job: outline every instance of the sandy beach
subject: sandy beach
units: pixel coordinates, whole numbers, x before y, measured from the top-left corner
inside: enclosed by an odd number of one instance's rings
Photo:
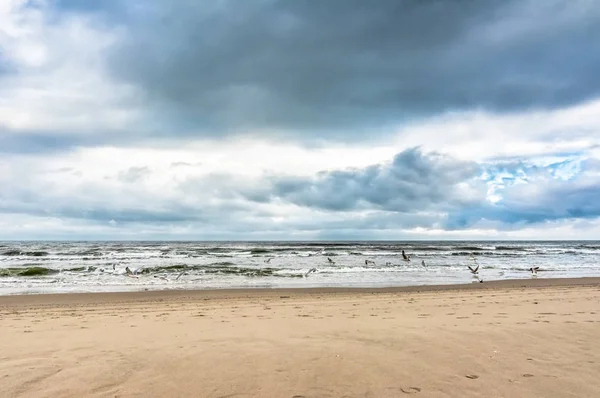
[[[189,291],[8,296],[0,297],[0,395],[10,397],[131,397],[400,397],[408,395],[433,397],[600,397],[600,278],[501,281],[470,285],[375,289],[312,289]]]

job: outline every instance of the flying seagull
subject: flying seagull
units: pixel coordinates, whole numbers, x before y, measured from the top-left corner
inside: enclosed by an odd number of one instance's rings
[[[317,272],[317,269],[315,268],[311,268],[311,269],[307,271],[304,275],[306,277],[312,272]]]
[[[473,268],[470,266],[467,267],[470,269],[470,271],[473,275],[477,275],[478,273],[479,265],[478,265],[474,268]]]
[[[529,268],[529,271],[533,274],[531,275],[536,275],[538,270],[539,270],[539,266],[537,266]]]
[[[141,267],[132,271],[128,266],[127,266],[125,270],[126,276],[133,277],[133,278],[137,278],[140,277],[136,274],[144,267]]]
[[[421,265],[424,267],[426,267],[426,265],[424,261],[425,260],[422,260]]]
[[[409,261],[410,263],[410,257],[407,255],[406,255],[404,250],[402,250],[402,254],[403,258],[405,261]]]
[[[331,258],[327,257],[328,263],[331,264],[335,264],[335,260],[334,262]]]

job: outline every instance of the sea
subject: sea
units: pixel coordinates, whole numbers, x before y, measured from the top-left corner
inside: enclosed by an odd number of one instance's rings
[[[478,241],[308,242],[174,242],[168,241],[136,242],[43,242],[0,242],[0,295],[54,293],[195,289],[336,287],[382,287],[476,283],[495,280],[515,279],[581,277],[600,276],[600,241]],[[471,273],[469,267],[479,267],[477,276]],[[540,267],[536,275],[529,271],[533,267]],[[403,260],[402,249],[409,257],[410,261]]]

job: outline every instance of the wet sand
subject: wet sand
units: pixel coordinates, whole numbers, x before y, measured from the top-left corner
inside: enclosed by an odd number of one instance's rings
[[[423,397],[600,397],[600,278],[505,281],[465,285],[375,289],[306,289],[187,291],[7,296],[0,297],[0,389],[2,396],[53,397],[103,396],[108,397],[397,397],[408,395]]]

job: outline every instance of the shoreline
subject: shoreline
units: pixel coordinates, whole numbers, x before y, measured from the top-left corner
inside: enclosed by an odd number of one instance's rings
[[[322,295],[342,295],[347,294],[364,295],[437,292],[467,291],[476,290],[507,290],[529,288],[551,288],[585,286],[595,286],[600,287],[600,277],[582,277],[580,278],[549,278],[497,280],[481,283],[380,287],[330,287],[270,288],[236,288],[214,289],[176,289],[109,292],[40,293],[0,295],[0,306],[20,305],[81,303],[135,301],[174,299],[231,299],[273,297],[284,295],[300,297],[306,297]]]

